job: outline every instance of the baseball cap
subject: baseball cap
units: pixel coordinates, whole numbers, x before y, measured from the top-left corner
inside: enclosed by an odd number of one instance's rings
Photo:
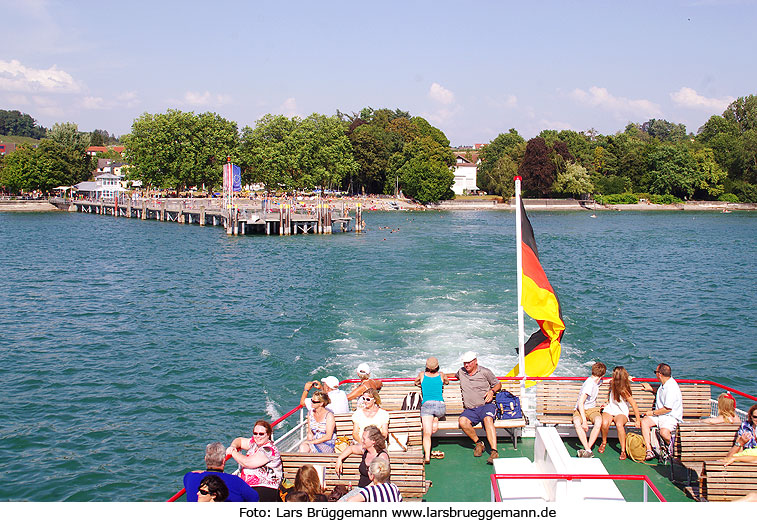
[[[321,379],[321,382],[326,384],[327,385],[332,388],[337,388],[339,385],[339,381],[336,377],[332,376],[328,376]]]
[[[468,351],[463,354],[462,358],[462,362],[465,363],[470,362],[476,359],[477,359],[477,353],[473,351]]]
[[[366,363],[360,363],[357,368],[357,372],[358,374],[363,373],[369,375],[371,372],[369,365]]]

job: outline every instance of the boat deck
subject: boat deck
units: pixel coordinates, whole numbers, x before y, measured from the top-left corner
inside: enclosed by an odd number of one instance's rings
[[[491,502],[490,476],[494,471],[493,466],[486,464],[487,452],[480,458],[473,457],[473,444],[467,439],[433,438],[432,450],[444,451],[445,459],[433,459],[426,466],[426,479],[432,481],[432,486],[424,497],[425,502]],[[619,452],[617,439],[609,439],[605,454],[595,454],[603,463],[609,474],[613,475],[626,474],[647,475],[661,492],[665,499],[670,502],[693,502],[682,490],[670,481],[670,466],[660,466],[655,459],[650,463],[636,463],[629,459],[625,461],[618,460]],[[521,438],[516,449],[507,441],[500,438],[498,448],[500,458],[515,457],[533,458],[534,438]],[[643,484],[637,481],[620,480],[614,482],[628,502],[642,502]],[[579,445],[578,439],[562,439],[570,455],[575,455]],[[649,497],[650,502],[658,502],[651,493]]]

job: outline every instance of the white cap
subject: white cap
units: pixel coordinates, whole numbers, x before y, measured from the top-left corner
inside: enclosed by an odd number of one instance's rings
[[[473,351],[468,351],[463,354],[462,358],[462,362],[465,363],[470,362],[476,359],[477,359],[477,353]]]
[[[336,389],[339,385],[339,381],[336,377],[332,376],[328,376],[321,379],[321,382],[327,385],[332,388]]]
[[[370,375],[371,371],[369,365],[366,363],[360,363],[357,368],[357,372],[358,374],[363,373],[369,375]]]

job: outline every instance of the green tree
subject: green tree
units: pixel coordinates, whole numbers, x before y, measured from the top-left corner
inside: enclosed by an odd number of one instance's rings
[[[584,167],[577,163],[567,162],[565,171],[558,174],[553,185],[553,192],[569,194],[574,197],[589,194],[593,192],[594,188],[588,173]]]
[[[392,156],[390,163],[390,174],[395,175],[404,194],[424,203],[431,203],[454,198],[454,193],[451,189],[454,179],[454,174],[450,168],[454,165],[454,157],[450,149],[441,145],[432,138],[427,136],[413,141],[405,145],[403,151]],[[386,182],[385,193],[393,193],[394,184],[391,180]]]
[[[722,115],[725,119],[737,125],[741,132],[757,129],[757,96],[753,95],[744,97],[740,97],[729,105]]]
[[[195,114],[191,112],[169,109],[166,113],[153,115],[146,112],[134,121],[131,133],[124,138],[126,160],[132,167],[129,174],[151,186],[181,190],[189,187],[206,185],[212,187],[220,185],[222,177],[222,166],[226,161],[227,156],[235,157],[238,147],[238,135],[236,123],[228,121],[214,113]]]
[[[22,146],[15,151],[5,156],[2,171],[0,171],[0,185],[16,193],[22,190],[39,190],[49,194],[53,188],[60,186],[70,186],[91,176],[92,166],[90,159],[71,149],[49,139],[42,139],[38,147]]]
[[[510,196],[509,190],[514,189],[514,183],[508,183],[507,179],[512,180],[523,157],[525,150],[526,142],[515,129],[511,128],[507,133],[502,133],[479,151],[480,164],[477,173],[477,187],[489,193]],[[511,164],[515,164],[515,171],[511,173]]]
[[[63,146],[85,155],[87,147],[91,146],[90,139],[90,133],[78,132],[78,125],[74,123],[65,122],[67,123],[57,123],[48,131],[47,138]]]

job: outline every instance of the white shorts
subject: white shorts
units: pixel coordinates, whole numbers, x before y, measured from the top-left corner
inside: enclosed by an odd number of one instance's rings
[[[666,429],[672,432],[677,428],[678,422],[676,419],[669,415],[665,414],[666,415],[654,416],[649,416],[656,426],[657,426],[661,429]]]

